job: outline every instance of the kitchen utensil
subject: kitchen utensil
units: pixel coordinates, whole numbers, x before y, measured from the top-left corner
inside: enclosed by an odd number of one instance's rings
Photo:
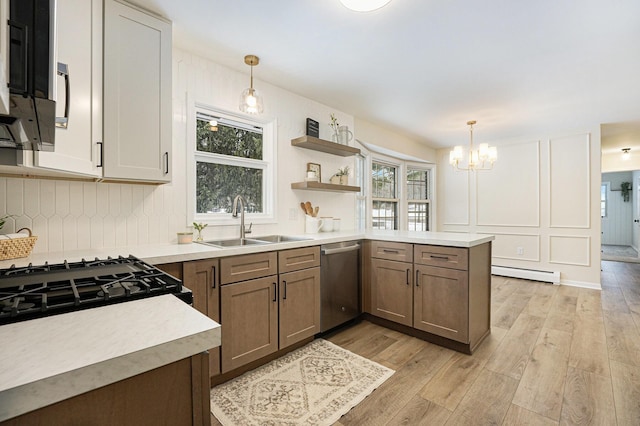
[[[306,214],[311,215],[312,215],[313,211],[311,203],[308,200],[305,204]]]
[[[316,217],[318,216],[319,208],[319,206],[316,206],[314,209],[313,216]]]
[[[305,204],[304,202],[300,202],[300,206],[304,213],[305,214],[307,214],[307,210],[306,209]]]

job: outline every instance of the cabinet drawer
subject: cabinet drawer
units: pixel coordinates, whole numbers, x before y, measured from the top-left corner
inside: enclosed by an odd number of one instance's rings
[[[307,247],[303,248],[280,251],[278,255],[279,272],[282,273],[290,272],[320,266],[320,249],[319,245],[314,247]]]
[[[273,252],[261,253],[223,258],[221,260],[221,285],[277,274],[277,252]]]
[[[371,256],[375,258],[406,262],[413,262],[413,255],[412,244],[380,241],[371,241]]]
[[[464,270],[468,270],[468,249],[464,248],[427,245],[414,245],[414,255],[415,263],[418,264]]]

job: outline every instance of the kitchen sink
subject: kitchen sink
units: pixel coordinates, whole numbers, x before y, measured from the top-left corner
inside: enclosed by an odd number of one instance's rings
[[[292,242],[295,241],[306,241],[311,240],[311,238],[301,237],[297,237],[282,235],[269,235],[265,236],[255,237],[253,239],[270,243]]]
[[[198,241],[198,243],[211,246],[224,248],[233,247],[245,246],[250,245],[254,245],[269,244],[269,242],[255,239],[246,239],[235,238],[237,239],[218,240],[202,241]]]
[[[238,238],[234,239],[201,241],[196,241],[201,244],[222,248],[236,247],[252,245],[270,244],[277,243],[297,241],[305,241],[310,240],[310,238],[300,237],[295,237],[283,235],[268,235],[259,237],[242,239]]]

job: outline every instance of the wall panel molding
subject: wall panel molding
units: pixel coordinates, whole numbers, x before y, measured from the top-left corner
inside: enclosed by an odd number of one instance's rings
[[[476,171],[476,223],[480,226],[507,227],[539,227],[541,214],[540,151],[540,140],[500,147],[500,159],[489,172]]]
[[[590,266],[591,237],[587,236],[559,235],[549,235],[548,243],[549,263],[583,266]]]
[[[571,136],[562,137],[549,140],[548,166],[549,198],[549,214],[550,228],[570,228],[587,229],[591,227],[591,199],[590,195],[591,181],[591,163],[590,134],[580,134]]]
[[[536,234],[501,232],[478,232],[478,234],[493,235],[496,237],[492,245],[492,257],[495,258],[513,260],[535,262],[540,262],[541,252],[540,235]],[[517,255],[517,247],[523,247],[523,255]]]

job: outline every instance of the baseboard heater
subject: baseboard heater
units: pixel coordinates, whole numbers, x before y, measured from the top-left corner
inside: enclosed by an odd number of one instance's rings
[[[517,268],[497,266],[492,266],[491,271],[492,275],[504,276],[509,277],[525,279],[537,281],[548,282],[555,284],[560,284],[560,272],[556,271],[554,272]]]

